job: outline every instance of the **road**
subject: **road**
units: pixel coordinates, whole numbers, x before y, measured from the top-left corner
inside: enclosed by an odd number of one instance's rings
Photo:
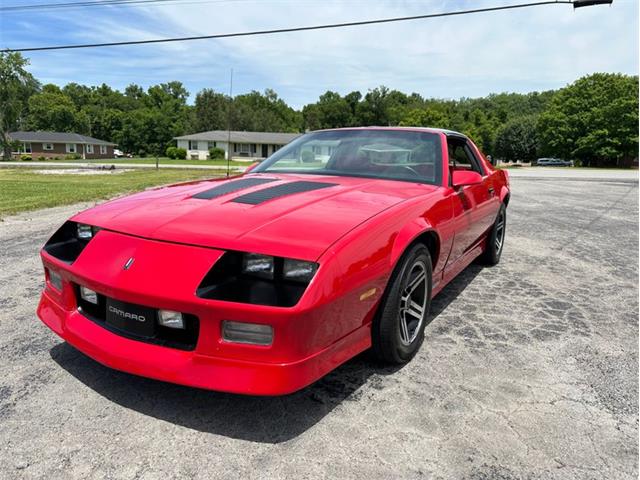
[[[607,181],[614,180],[619,182],[638,183],[639,175],[638,170],[613,169],[581,168],[543,167],[522,167],[508,169],[510,176],[514,178],[525,178],[550,180],[555,179],[561,180],[598,181]]]
[[[434,300],[425,343],[416,358],[402,369],[375,365],[364,355],[352,360],[309,388],[283,398],[254,398],[196,390],[140,378],[107,369],[68,346],[41,324],[34,314],[43,278],[37,251],[54,229],[81,206],[62,207],[8,217],[0,228],[0,478],[225,479],[268,478],[415,479],[637,479],[638,464],[638,184],[613,178],[602,181],[522,178],[514,175],[506,244],[501,263],[492,269],[471,265]]]

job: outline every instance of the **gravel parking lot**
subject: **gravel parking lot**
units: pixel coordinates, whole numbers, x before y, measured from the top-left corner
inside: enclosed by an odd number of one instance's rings
[[[628,177],[565,178],[560,174],[541,179],[514,174],[505,250],[500,265],[493,268],[470,267],[435,299],[426,341],[416,359],[402,368],[387,368],[371,363],[365,355],[352,360],[311,387],[283,398],[253,398],[195,390],[140,378],[107,369],[62,342],[36,318],[35,311],[43,279],[38,249],[55,228],[82,206],[62,207],[17,215],[0,224],[0,478],[344,478],[593,479],[638,478],[638,183],[636,174]]]

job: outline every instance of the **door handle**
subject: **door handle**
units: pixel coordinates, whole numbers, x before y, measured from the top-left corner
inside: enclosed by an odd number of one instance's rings
[[[495,194],[494,188],[491,186],[488,187],[488,191],[490,195],[490,196],[494,196]]]

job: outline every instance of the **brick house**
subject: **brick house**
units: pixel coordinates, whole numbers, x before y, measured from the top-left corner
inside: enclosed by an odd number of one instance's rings
[[[18,158],[26,154],[30,155],[34,161],[40,158],[60,158],[69,155],[78,155],[84,159],[114,158],[114,149],[117,144],[74,133],[58,132],[46,132],[42,131],[30,132],[9,132],[9,138],[14,142],[18,142],[18,148],[12,152],[12,156]]]

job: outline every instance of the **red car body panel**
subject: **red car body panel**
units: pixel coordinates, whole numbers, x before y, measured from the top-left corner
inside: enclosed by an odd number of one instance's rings
[[[290,195],[255,205],[230,202],[239,195],[265,188],[264,184],[208,200],[195,199],[191,196],[228,180],[203,181],[159,188],[109,202],[76,215],[72,220],[102,228],[70,266],[42,250],[43,265],[63,277],[62,292],[47,281],[37,313],[45,324],[76,348],[109,367],[143,376],[196,387],[246,394],[273,395],[290,393],[312,383],[342,363],[371,346],[371,322],[396,263],[408,246],[422,235],[430,235],[436,246],[433,256],[433,296],[483,251],[486,233],[494,222],[501,202],[509,201],[508,179],[505,171],[495,170],[471,142],[485,173],[481,184],[450,188],[446,132],[430,129],[443,137],[443,178],[440,186],[401,181],[329,176],[259,173],[243,176],[275,178],[267,187],[298,180],[336,183],[333,187]],[[291,307],[277,307],[198,298],[195,289],[226,250],[249,252],[318,262],[319,268],[297,305]],[[103,328],[79,312],[73,284],[86,286],[105,296],[132,303],[197,315],[201,327],[194,351],[184,351],[125,338]],[[271,325],[275,336],[269,347],[223,341],[220,328],[224,319]],[[123,271],[124,263],[135,256],[135,264]]]

